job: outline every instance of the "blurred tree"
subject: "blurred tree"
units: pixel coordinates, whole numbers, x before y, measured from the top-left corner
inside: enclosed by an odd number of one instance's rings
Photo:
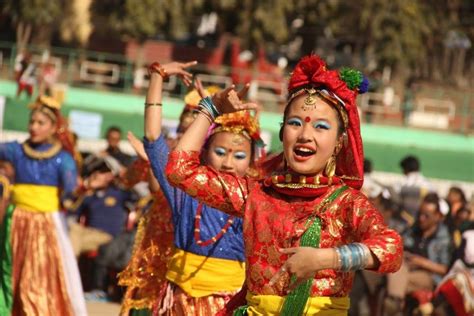
[[[90,9],[92,0],[71,0],[66,2],[62,17],[61,26],[59,30],[60,32],[61,38],[64,42],[71,43],[76,43],[83,48],[87,45],[92,28]]]
[[[19,50],[23,50],[30,41],[31,38],[35,44],[44,45],[48,46],[50,41],[51,35],[54,28],[54,23],[59,18],[62,13],[62,8],[63,4],[61,0],[3,0],[2,8],[4,13],[10,16],[16,28],[16,32],[17,46]]]
[[[423,1],[403,0],[386,1],[382,0],[361,0],[356,2],[348,1],[340,1],[338,6],[334,9],[330,24],[335,37],[348,39],[354,46],[354,57],[358,59],[362,57],[375,59],[379,67],[390,66],[393,70],[394,76],[403,84],[410,74],[410,69],[416,68],[426,55],[427,51],[426,40],[431,35],[430,17],[426,9],[427,3]]]
[[[140,50],[137,56],[136,62],[139,67],[143,62],[143,43],[149,38],[155,37],[159,34],[164,34],[171,39],[178,39],[184,37],[189,31],[190,22],[193,20],[188,17],[193,16],[193,9],[202,5],[202,0],[173,0],[175,1],[161,0],[102,0],[98,1],[94,1],[91,9],[95,17],[105,19],[106,28],[115,31],[124,40],[136,40],[140,45]]]
[[[221,26],[224,30],[233,34],[240,38],[245,49],[251,49],[257,47],[261,44],[284,44],[288,39],[289,34],[288,23],[288,16],[291,15],[295,7],[293,1],[279,0],[264,0],[260,1],[246,0],[241,1],[233,0],[208,0],[206,3],[219,14]]]

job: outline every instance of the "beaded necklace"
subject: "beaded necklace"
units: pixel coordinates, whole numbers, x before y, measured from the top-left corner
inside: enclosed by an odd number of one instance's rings
[[[195,218],[194,225],[194,238],[197,244],[200,246],[204,247],[212,244],[215,243],[222,238],[225,233],[227,233],[228,230],[233,223],[234,221],[234,216],[230,216],[225,224],[218,234],[217,234],[211,238],[205,241],[204,242],[201,238],[200,231],[200,221],[202,217],[203,204],[201,202],[198,206]]]

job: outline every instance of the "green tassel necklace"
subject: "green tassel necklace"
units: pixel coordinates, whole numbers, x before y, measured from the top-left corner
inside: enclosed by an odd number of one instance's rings
[[[309,297],[313,281],[313,279],[309,279],[298,286],[286,296],[281,312],[281,316],[290,316],[303,315],[304,310]],[[300,247],[310,247],[319,248],[321,232],[321,222],[319,217],[315,216],[308,219],[307,224],[307,229],[302,236],[300,243]],[[332,193],[328,198],[321,202],[316,213],[320,213],[327,205],[335,200],[339,195],[341,193],[347,189],[347,186],[343,186]],[[290,284],[296,281],[296,276],[292,275]]]

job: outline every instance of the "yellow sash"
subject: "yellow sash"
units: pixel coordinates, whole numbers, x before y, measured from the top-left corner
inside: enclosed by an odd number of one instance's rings
[[[304,315],[333,316],[347,316],[350,302],[349,297],[310,297],[305,305]],[[246,298],[249,307],[247,311],[248,316],[265,315],[279,315],[284,302],[285,297],[282,297],[274,295],[255,295],[249,292],[248,291]]]
[[[14,184],[12,191],[12,203],[21,208],[27,211],[38,212],[53,212],[58,211],[60,203],[59,202],[59,195],[58,188],[54,186],[39,185],[29,184]]]
[[[185,292],[192,297],[202,297],[218,293],[235,292],[241,288],[245,279],[245,264],[239,261],[217,258],[203,256],[184,251],[176,248],[170,261],[166,277],[170,281],[176,284]]]

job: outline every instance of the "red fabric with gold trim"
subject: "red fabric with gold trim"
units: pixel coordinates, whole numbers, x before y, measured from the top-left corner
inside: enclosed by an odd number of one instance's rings
[[[305,231],[308,218],[316,215],[322,220],[320,248],[330,248],[344,245],[354,242],[364,243],[377,258],[380,264],[375,271],[381,273],[396,272],[401,264],[403,249],[400,235],[386,226],[380,213],[360,190],[350,188],[342,193],[325,208],[321,208],[321,202],[339,188],[341,184],[330,186],[325,193],[315,198],[295,200],[292,196],[280,194],[274,190],[269,190],[262,181],[256,181],[248,177],[241,178],[232,174],[220,173],[211,168],[200,165],[199,152],[171,151],[166,171],[171,184],[180,188],[203,203],[219,209],[226,213],[244,218],[243,232],[245,244],[245,254],[247,259],[246,274],[246,283],[250,292],[257,294],[285,296],[290,282],[290,274],[285,275],[277,284],[270,286],[269,281],[279,270],[289,256],[278,252],[280,248],[299,247],[301,236]],[[330,269],[316,272],[310,296],[325,296],[340,297],[349,295],[354,274]]]
[[[352,187],[359,189],[363,183],[363,162],[364,158],[362,138],[360,132],[360,122],[356,102],[357,91],[350,90],[344,81],[340,77],[338,72],[333,70],[328,70],[324,61],[319,57],[315,55],[311,55],[301,59],[295,68],[290,79],[288,87],[289,95],[305,87],[312,86],[316,88],[324,88],[335,94],[344,101],[349,120],[349,124],[346,131],[348,139],[347,145],[344,145],[337,157],[336,164],[336,175],[342,177],[345,183]]]

